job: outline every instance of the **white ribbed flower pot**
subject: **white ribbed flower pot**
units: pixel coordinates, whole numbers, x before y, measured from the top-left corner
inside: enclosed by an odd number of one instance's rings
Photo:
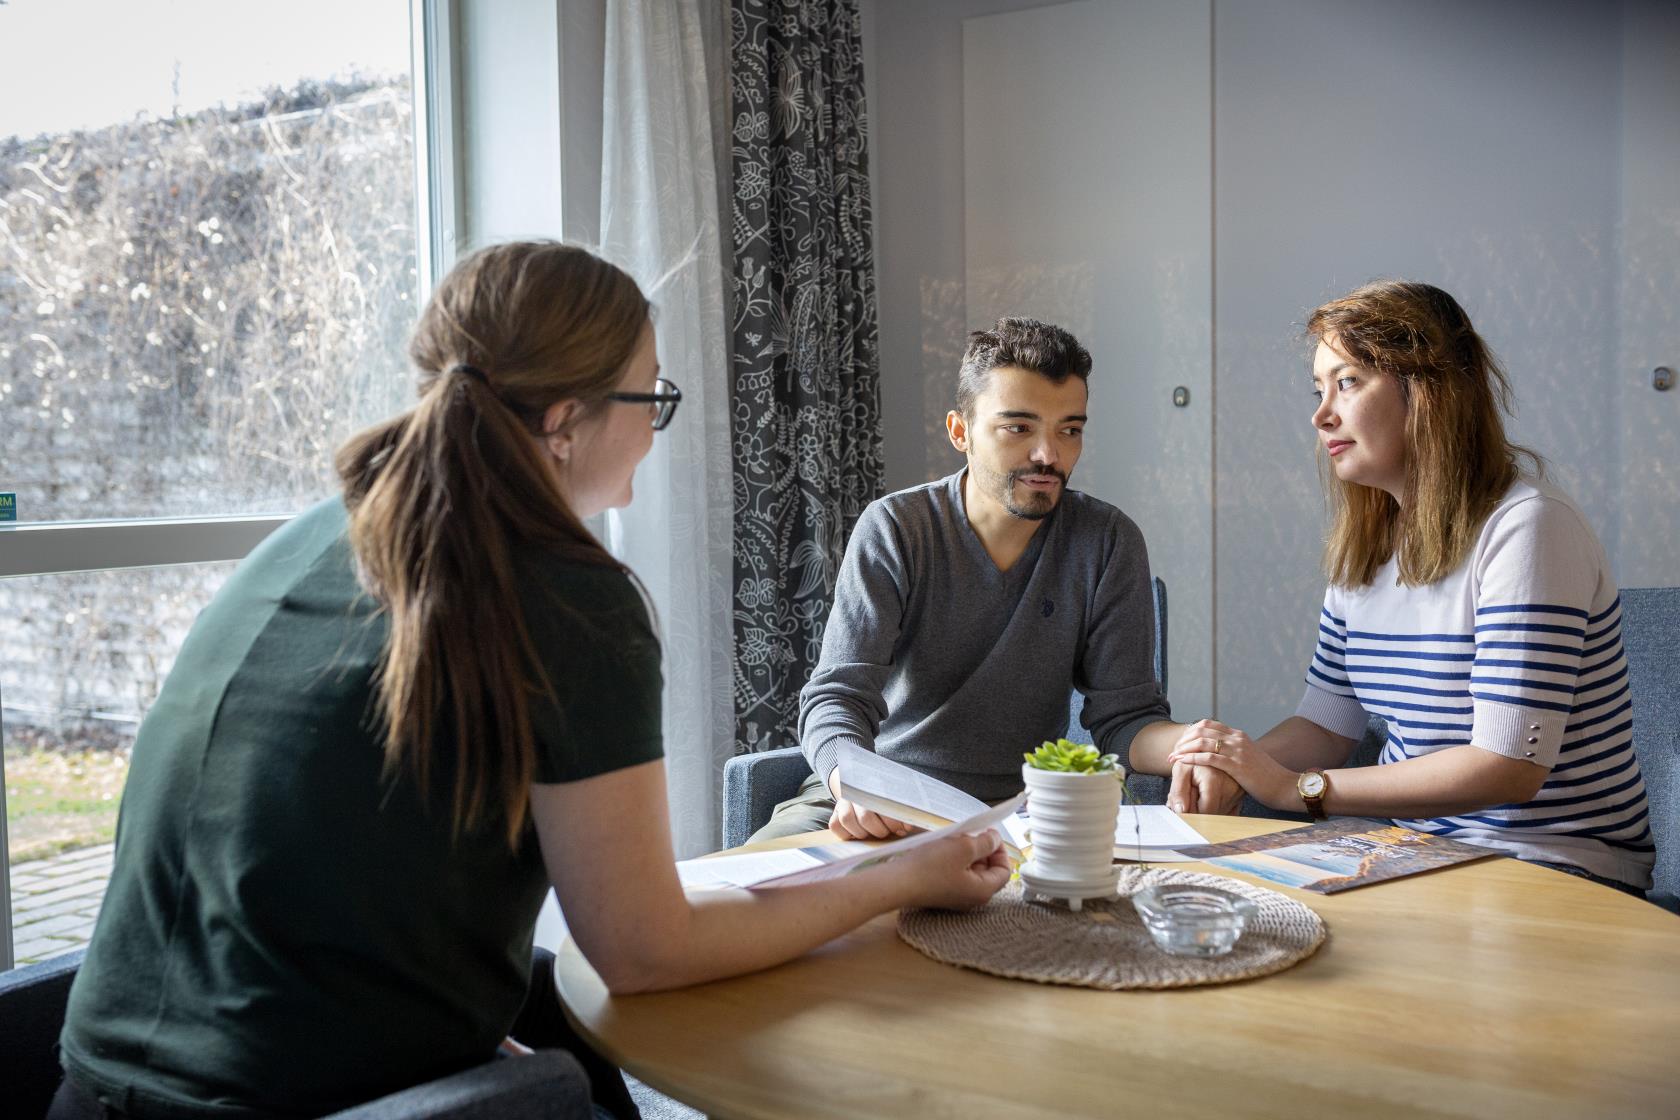
[[[1032,853],[1031,858],[1021,869],[1022,880],[1033,893],[1046,897],[1066,899],[1075,910],[1083,898],[1113,896],[1118,876],[1112,862],[1118,811],[1123,792],[1120,772],[1103,772],[1087,774],[1048,771],[1024,764],[1021,771],[1028,792]]]

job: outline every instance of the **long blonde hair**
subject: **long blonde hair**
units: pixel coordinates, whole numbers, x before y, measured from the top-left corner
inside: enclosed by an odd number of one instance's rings
[[[456,834],[493,819],[505,825],[509,846],[517,846],[526,824],[536,757],[531,698],[552,692],[522,615],[515,554],[533,547],[564,562],[621,569],[568,506],[539,444],[544,413],[555,402],[577,398],[588,411],[602,404],[632,355],[649,318],[649,304],[631,277],[583,249],[552,242],[519,242],[488,247],[462,260],[438,286],[415,328],[408,352],[419,374],[419,401],[409,411],[352,437],[336,454],[359,577],[389,618],[389,639],[374,677],[387,777],[406,770],[426,797],[439,759],[454,759],[447,789]]]
[[[1332,518],[1324,561],[1331,582],[1344,586],[1368,586],[1382,566],[1397,553],[1400,582],[1411,587],[1434,583],[1459,567],[1471,548],[1482,524],[1521,472],[1519,461],[1525,458],[1536,473],[1544,470],[1539,456],[1507,440],[1502,414],[1509,413],[1510,387],[1502,368],[1457,301],[1445,291],[1424,283],[1380,279],[1317,308],[1308,319],[1306,333],[1364,369],[1395,377],[1406,405],[1403,501],[1382,490],[1340,480],[1325,469]]]

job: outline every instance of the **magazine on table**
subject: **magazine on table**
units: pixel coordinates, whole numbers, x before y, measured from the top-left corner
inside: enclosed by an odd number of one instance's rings
[[[1292,887],[1328,894],[1504,854],[1499,851],[1401,827],[1386,820],[1353,817],[1338,818],[1295,829],[1228,842],[1180,849],[1187,856]]]

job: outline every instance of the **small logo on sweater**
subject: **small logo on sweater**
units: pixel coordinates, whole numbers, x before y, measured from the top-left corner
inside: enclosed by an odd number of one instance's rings
[[[1047,618],[1051,617],[1055,609],[1055,604],[1051,599],[1046,598],[1042,601],[1041,608],[1042,615]]]

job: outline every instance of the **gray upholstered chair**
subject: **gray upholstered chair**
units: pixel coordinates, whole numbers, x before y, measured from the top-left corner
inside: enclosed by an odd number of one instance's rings
[[[1671,911],[1680,912],[1680,588],[1624,589],[1621,594],[1623,639],[1629,668],[1629,683],[1633,705],[1633,743],[1647,790],[1651,826],[1657,850],[1653,889],[1647,894],[1651,901]]]
[[[44,1115],[60,1081],[60,1068],[55,1051],[72,981],[84,954],[78,951],[38,964],[0,973],[0,1103],[8,1116],[37,1117]]]
[[[777,804],[792,797],[812,770],[797,746],[735,756],[726,762],[724,772],[722,843],[724,848],[733,848],[745,843],[751,834],[768,822]]]
[[[595,1116],[587,1076],[578,1061],[564,1050],[540,1050],[526,1056],[492,1061],[331,1115],[326,1120],[543,1120],[586,1120]]]
[[[744,843],[753,832],[767,823],[776,805],[793,796],[811,771],[798,747],[788,747],[730,758],[724,768],[723,845],[727,849]],[[1164,581],[1157,576],[1152,583],[1155,636],[1153,655],[1154,671],[1163,695],[1167,693],[1167,594]],[[1166,780],[1152,775],[1133,775],[1127,783],[1129,801],[1164,804]],[[1071,694],[1067,737],[1077,739],[1086,734],[1078,721],[1083,698],[1076,692]]]
[[[494,1061],[333,1114],[333,1120],[584,1120],[593,1116],[588,1079],[576,1059],[562,1050],[544,1050],[527,1057]],[[84,955],[80,951],[0,974],[0,1112],[24,1118],[44,1115],[62,1077],[56,1049],[72,981]]]

